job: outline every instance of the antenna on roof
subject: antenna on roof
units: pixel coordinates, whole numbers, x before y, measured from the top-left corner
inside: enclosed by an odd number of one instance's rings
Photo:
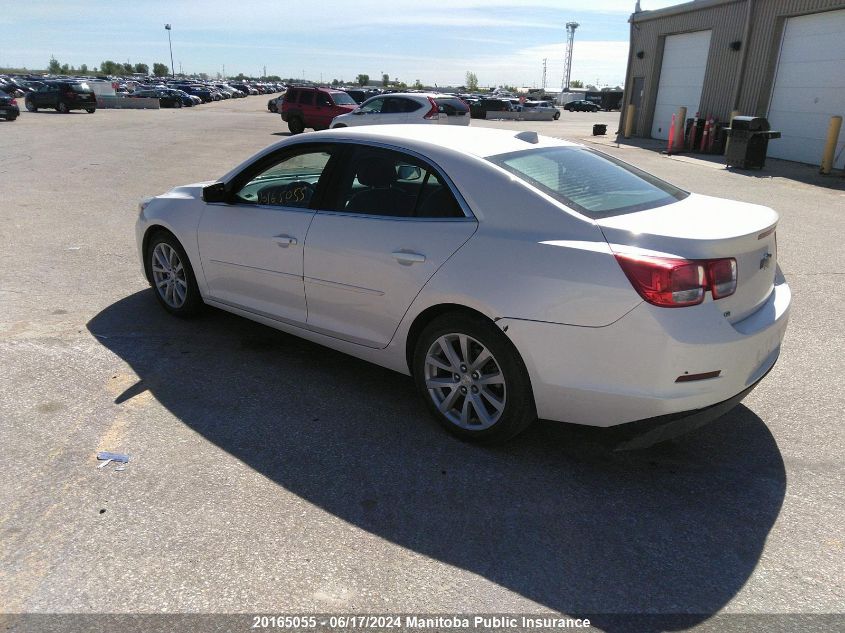
[[[525,132],[516,133],[514,137],[520,140],[533,144],[537,144],[539,141],[538,135],[536,131],[523,131]]]

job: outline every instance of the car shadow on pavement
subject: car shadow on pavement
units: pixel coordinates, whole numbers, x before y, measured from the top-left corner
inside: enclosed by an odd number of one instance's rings
[[[595,626],[610,631],[629,630],[632,621],[612,614],[648,613],[635,630],[679,630],[703,621],[724,607],[751,577],[784,500],[786,480],[782,457],[768,427],[744,405],[698,432],[645,451],[614,453],[602,448],[593,431],[544,421],[504,446],[480,447],[454,440],[430,418],[410,378],[211,308],[192,322],[172,318],[158,307],[151,291],[139,292],[108,306],[87,324],[98,341],[130,365],[141,380],[116,399],[118,405],[146,389],[183,423],[274,482],[329,513],[400,546],[479,575],[548,608],[577,617],[588,615]]]

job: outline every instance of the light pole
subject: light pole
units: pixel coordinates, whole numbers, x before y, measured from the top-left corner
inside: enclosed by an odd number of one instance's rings
[[[172,47],[171,35],[170,32],[172,28],[171,24],[167,23],[164,27],[168,34],[169,47],[170,51],[171,63],[171,75],[175,80],[175,70],[173,62]]]

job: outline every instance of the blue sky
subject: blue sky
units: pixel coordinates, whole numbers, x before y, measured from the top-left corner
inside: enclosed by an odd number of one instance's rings
[[[173,54],[176,71],[216,73],[258,75],[266,65],[267,74],[327,81],[337,78],[351,82],[359,72],[378,79],[384,72],[409,84],[419,79],[425,84],[462,85],[467,71],[475,72],[481,85],[541,86],[543,59],[547,58],[547,88],[559,89],[562,77],[566,21],[577,21],[572,77],[603,86],[623,83],[628,43],[628,18],[635,4],[629,0],[592,0],[586,3],[567,0],[529,0],[524,4],[503,0],[456,0],[429,3],[405,0],[321,0],[312,4],[286,1],[224,0],[187,1],[175,0],[68,0],[51,2],[14,0],[0,18],[6,37],[0,47],[0,66],[44,68],[52,54],[63,64],[95,66],[107,59],[123,62],[171,63],[164,23],[172,23]],[[640,0],[643,11],[676,4],[670,0]]]

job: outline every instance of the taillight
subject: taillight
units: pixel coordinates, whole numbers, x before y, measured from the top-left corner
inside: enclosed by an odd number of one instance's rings
[[[17,106],[18,104],[16,99],[14,98],[12,98],[10,104],[10,105]]]
[[[439,106],[432,97],[428,97],[431,107],[428,113],[423,118],[427,120],[439,119]]]
[[[652,304],[662,307],[682,307],[700,304],[704,299],[705,291],[710,290],[714,299],[721,299],[734,293],[736,289],[737,271],[735,259],[693,260],[628,255],[616,253],[615,257],[634,288],[643,299]]]
[[[737,284],[737,267],[735,258],[728,259],[712,260],[708,262],[707,269],[708,280],[713,298],[718,299],[731,295],[735,292]]]

